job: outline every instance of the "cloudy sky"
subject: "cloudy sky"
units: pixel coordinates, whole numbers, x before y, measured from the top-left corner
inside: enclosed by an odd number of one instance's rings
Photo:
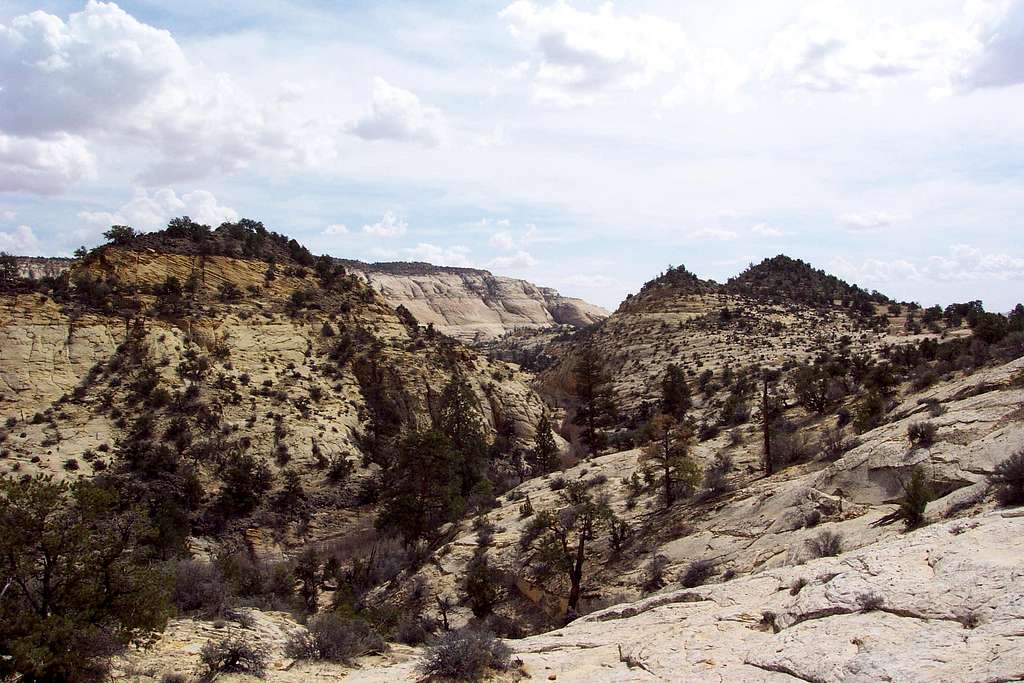
[[[96,242],[112,222],[152,231],[179,214],[213,225],[242,216],[256,218],[322,253],[371,260],[417,260],[482,267],[525,278],[610,307],[668,265],[683,263],[701,276],[724,279],[749,263],[780,252],[800,257],[869,288],[927,304],[981,298],[990,309],[1007,309],[1024,294],[1024,0],[803,0],[752,0],[516,1],[134,0],[121,3],[6,0],[0,1],[0,251],[57,256]]]

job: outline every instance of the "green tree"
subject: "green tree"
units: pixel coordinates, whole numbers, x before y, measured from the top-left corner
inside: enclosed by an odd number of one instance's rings
[[[441,406],[436,427],[448,438],[460,467],[461,495],[466,497],[484,479],[487,465],[488,446],[484,423],[478,408],[476,397],[464,374],[455,373],[441,394]]]
[[[831,378],[825,367],[819,364],[811,365],[802,364],[793,372],[792,383],[797,401],[808,410],[823,415],[829,408],[830,404],[829,391],[831,383]]]
[[[673,363],[668,366],[662,382],[662,412],[678,420],[682,420],[692,405],[691,394],[688,386],[683,368]]]
[[[129,244],[133,239],[139,235],[132,227],[123,225],[113,225],[111,228],[103,233],[103,237],[113,244],[119,246],[123,246]]]
[[[18,265],[15,257],[5,252],[0,252],[0,290],[6,289],[14,285],[18,279]]]
[[[527,463],[530,467],[533,476],[539,476],[557,470],[560,464],[559,452],[547,414],[543,413],[537,426],[533,447],[527,454]]]
[[[588,545],[591,541],[595,540],[599,531],[606,529],[613,518],[613,514],[606,502],[594,500],[587,490],[584,481],[569,482],[561,493],[564,506],[557,510],[546,510],[533,515],[519,542],[524,566],[531,567],[539,579],[544,580],[555,575],[562,575],[569,581],[570,589],[566,616],[571,617],[577,610],[580,596]]]
[[[141,542],[152,532],[141,509],[126,508],[115,493],[89,482],[58,483],[48,476],[37,476],[26,481],[0,480],[0,647],[0,679],[33,682],[102,680],[107,659],[122,647],[164,627],[169,612],[167,585]]]
[[[923,469],[919,466],[913,468],[909,481],[900,483],[903,490],[903,495],[899,502],[899,515],[903,520],[908,531],[919,527],[924,523],[926,506],[934,498],[931,488],[928,483]]]
[[[610,425],[616,416],[616,410],[610,378],[604,366],[604,362],[596,348],[588,343],[581,349],[574,366],[573,375],[574,394],[579,404],[572,422],[578,426],[582,427],[581,438],[590,453],[595,454],[606,445],[607,438],[602,429]]]
[[[427,431],[410,433],[399,443],[395,457],[384,472],[381,490],[381,507],[376,523],[378,529],[401,537],[409,545],[435,532],[444,524],[457,518],[465,507],[462,491],[462,464],[450,439],[440,430],[432,429]]]
[[[650,424],[651,440],[643,450],[642,461],[653,463],[659,472],[660,482],[664,492],[665,506],[669,507],[674,503],[677,493],[682,489],[691,489],[698,483],[700,476],[699,468],[689,456],[689,443],[692,437],[690,430],[679,424],[672,416],[663,414],[653,418]]]

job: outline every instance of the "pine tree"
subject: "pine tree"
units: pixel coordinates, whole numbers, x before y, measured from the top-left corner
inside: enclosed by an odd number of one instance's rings
[[[616,412],[610,379],[604,367],[603,359],[592,345],[588,344],[582,348],[575,364],[573,374],[575,395],[579,402],[573,422],[582,428],[581,439],[591,454],[595,454],[606,445],[607,437],[601,430],[614,420]]]
[[[558,448],[556,444],[550,422],[545,412],[537,425],[534,446],[527,454],[527,463],[530,467],[533,476],[537,476],[551,472],[557,469],[560,465]]]
[[[684,370],[678,365],[673,363],[667,367],[665,376],[662,382],[662,412],[678,420],[682,420],[692,405],[690,390],[687,383]]]
[[[689,456],[689,441],[692,437],[688,429],[680,424],[671,416],[662,414],[655,417],[650,423],[652,439],[644,449],[643,460],[654,463],[660,474],[661,484],[664,490],[664,499],[667,507],[674,503],[677,492],[682,488],[690,489],[698,483],[700,475],[697,465]]]
[[[394,460],[384,473],[381,491],[381,508],[376,523],[377,528],[399,536],[409,545],[431,534],[448,522],[457,518],[465,508],[462,492],[462,464],[459,454],[446,434],[436,428],[423,432],[411,432],[400,442]]]
[[[443,391],[441,398],[441,407],[436,426],[449,440],[459,462],[461,485],[460,492],[462,496],[467,496],[485,477],[488,447],[484,423],[479,411],[476,397],[465,377],[460,373],[455,373]]]

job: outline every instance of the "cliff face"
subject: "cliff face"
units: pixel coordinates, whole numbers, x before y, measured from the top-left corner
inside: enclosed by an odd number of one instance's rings
[[[70,258],[56,257],[17,257],[18,275],[25,278],[38,279],[46,277],[55,277],[69,270],[74,261]]]
[[[437,330],[463,340],[482,340],[493,339],[517,328],[541,328],[557,325],[584,327],[604,319],[609,314],[604,309],[579,299],[561,296],[556,290],[537,286],[524,280],[497,276],[483,270],[441,267],[416,263],[370,264],[346,260],[345,265],[350,271],[358,274],[393,306],[404,305],[422,325],[433,324]]]

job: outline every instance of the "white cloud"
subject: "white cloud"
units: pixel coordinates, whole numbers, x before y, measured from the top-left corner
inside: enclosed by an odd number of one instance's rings
[[[764,223],[760,223],[753,226],[750,231],[763,237],[780,237],[784,235],[784,232],[780,229],[776,227],[770,226]]]
[[[499,16],[507,22],[511,35],[526,44],[537,57],[533,72],[539,97],[565,104],[591,103],[601,90],[620,88],[637,88],[649,84],[659,75],[673,71],[676,67],[676,56],[684,47],[686,39],[681,27],[676,23],[650,15],[616,15],[611,3],[604,4],[595,12],[578,10],[561,0],[547,7],[528,0],[517,0],[500,12]]]
[[[442,143],[445,136],[443,116],[440,109],[422,104],[420,100],[414,93],[391,85],[382,78],[376,77],[374,81],[372,104],[369,113],[348,125],[348,130],[359,137],[368,140],[388,139],[415,143],[428,147],[436,147]]]
[[[0,231],[0,251],[16,255],[25,255],[32,256],[41,254],[41,246],[31,227],[24,225],[20,225],[12,231]]]
[[[507,230],[503,230],[495,233],[491,236],[488,242],[489,246],[504,250],[512,250],[515,246],[515,241],[511,232]]]
[[[470,267],[469,257],[469,249],[461,244],[446,248],[427,243],[418,243],[416,247],[404,249],[403,253],[411,260],[422,261],[436,265],[463,267]]]
[[[965,60],[954,77],[954,82],[961,91],[968,91],[980,88],[1009,86],[1024,82],[1024,0],[973,0],[967,4],[968,14],[978,47],[971,56]]]
[[[934,256],[915,262],[904,259],[885,260],[867,259],[858,265],[844,259],[835,260],[833,267],[837,273],[857,281],[867,282],[928,281],[1003,280],[1024,280],[1024,258],[1000,253],[988,253],[969,245],[959,244],[949,247],[947,255]]]
[[[488,268],[498,269],[531,268],[537,265],[537,260],[529,253],[523,250],[519,250],[513,255],[497,257],[486,264]]]
[[[323,230],[322,234],[326,236],[331,236],[344,235],[348,234],[348,228],[343,224],[330,224]]]
[[[13,191],[23,191],[41,194],[54,194],[81,180],[90,179],[96,176],[95,159],[82,138],[64,133],[57,133],[45,139],[11,136],[0,133],[0,192]],[[0,87],[0,95],[4,89]]]
[[[238,221],[239,215],[234,209],[221,205],[213,194],[205,190],[195,190],[179,197],[172,188],[165,188],[152,192],[141,188],[136,190],[134,197],[114,212],[98,212],[84,211],[79,213],[79,218],[89,225],[102,228],[115,224],[129,225],[143,231],[153,231],[163,229],[171,218],[186,215],[196,222],[216,227],[223,222]]]
[[[377,237],[384,238],[390,238],[401,237],[407,232],[408,224],[393,212],[389,210],[384,213],[382,220],[370,225],[365,225],[361,228],[363,233]]]
[[[914,74],[925,75],[937,85],[948,78],[949,65],[962,61],[975,48],[975,42],[962,24],[952,21],[934,21],[906,24],[882,17],[867,17],[852,11],[845,2],[817,2],[806,5],[797,22],[782,29],[772,39],[765,57],[762,75],[764,79],[784,88],[824,92],[864,91],[880,87],[885,81]]]
[[[838,219],[841,225],[849,232],[875,232],[890,227],[902,217],[883,211],[864,211],[862,212],[850,212],[840,215]]]
[[[711,240],[728,241],[737,239],[738,235],[735,231],[715,228],[707,228],[690,232],[688,236],[693,239],[704,240]]]
[[[5,222],[9,222],[15,220],[17,215],[15,211],[9,210],[0,211],[0,220]]]
[[[114,4],[89,0],[82,11],[70,14],[66,20],[41,10],[15,17],[0,27],[0,74],[4,74],[0,98],[0,189],[47,193],[58,192],[80,180],[91,178],[100,150],[111,160],[131,150],[142,151],[146,160],[138,176],[148,184],[161,184],[201,176],[212,171],[229,172],[243,168],[257,156],[269,155],[278,161],[302,161],[314,149],[329,147],[305,126],[306,119],[285,113],[286,100],[259,102],[251,93],[237,87],[230,77],[189,60],[170,33],[142,23]]]

